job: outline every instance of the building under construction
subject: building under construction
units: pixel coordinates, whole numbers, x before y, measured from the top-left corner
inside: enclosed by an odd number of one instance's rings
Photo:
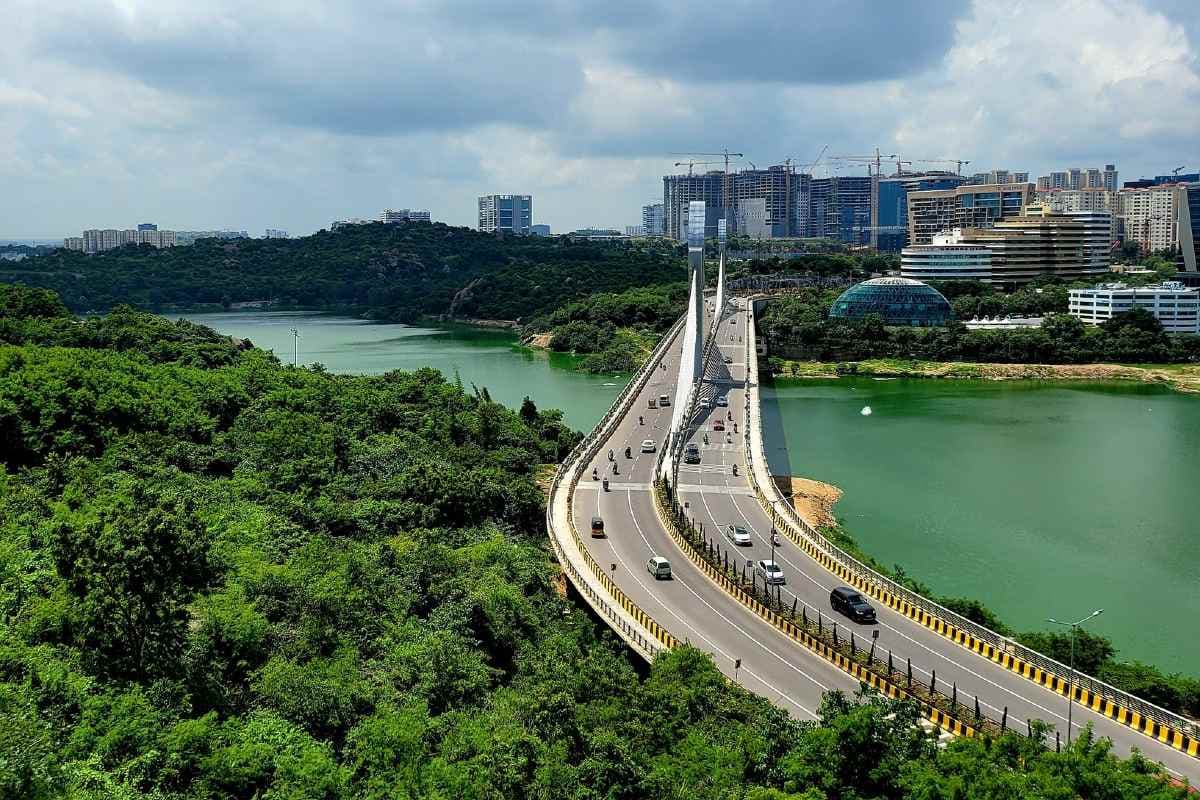
[[[688,204],[693,201],[704,201],[706,209],[706,236],[715,236],[717,220],[727,217],[730,233],[758,238],[782,238],[810,236],[811,216],[809,201],[812,179],[810,175],[796,172],[792,165],[775,165],[765,169],[753,169],[730,173],[727,178],[723,171],[710,171],[703,174],[664,175],[664,193],[665,235],[677,240],[685,240],[688,214]],[[729,208],[726,216],[727,197]]]

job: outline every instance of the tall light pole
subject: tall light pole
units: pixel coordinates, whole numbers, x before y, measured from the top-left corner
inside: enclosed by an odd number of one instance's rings
[[[291,327],[290,332],[294,339],[294,366],[298,366],[298,343],[300,336],[298,329]]]
[[[1072,716],[1074,697],[1075,670],[1074,665],[1076,635],[1078,627],[1103,613],[1103,609],[1098,609],[1076,622],[1063,622],[1049,617],[1048,622],[1071,628],[1070,661],[1070,673],[1068,697],[1068,717],[1067,744],[1070,745],[1072,737]]]

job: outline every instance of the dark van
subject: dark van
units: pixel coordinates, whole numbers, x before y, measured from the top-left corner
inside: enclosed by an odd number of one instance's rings
[[[604,523],[601,517],[597,516],[593,516],[591,519],[591,536],[594,537],[600,538],[605,536],[605,530]]]
[[[876,611],[859,592],[851,587],[842,586],[833,589],[830,596],[831,608],[857,622],[864,623],[876,623]]]

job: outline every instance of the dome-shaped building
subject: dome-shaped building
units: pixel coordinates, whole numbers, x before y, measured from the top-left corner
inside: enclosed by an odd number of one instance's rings
[[[830,317],[858,320],[872,314],[879,314],[888,325],[927,326],[946,324],[953,316],[952,308],[946,298],[933,288],[917,280],[895,277],[883,277],[865,281],[849,288],[834,302],[830,310]]]

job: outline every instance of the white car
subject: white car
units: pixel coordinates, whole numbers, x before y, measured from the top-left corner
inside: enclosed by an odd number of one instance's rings
[[[656,444],[653,440],[648,439],[641,442],[641,453],[651,453],[655,452]]]
[[[729,524],[725,531],[725,536],[729,541],[738,546],[751,546],[752,540],[749,532],[745,527]]]
[[[772,585],[781,585],[786,584],[786,579],[781,569],[775,561],[769,560],[760,560],[754,563],[754,568],[755,574],[767,584]]]

